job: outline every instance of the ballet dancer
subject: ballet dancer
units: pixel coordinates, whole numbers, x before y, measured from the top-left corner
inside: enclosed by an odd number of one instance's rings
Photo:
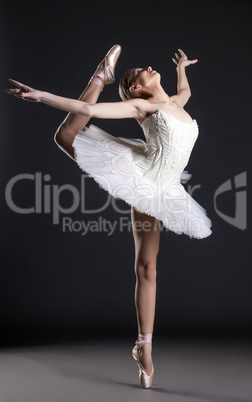
[[[198,126],[196,121],[183,109],[192,94],[186,74],[186,66],[197,63],[197,59],[190,60],[180,48],[172,59],[176,66],[177,74],[177,93],[172,96],[168,95],[161,86],[161,75],[150,67],[132,68],[125,73],[119,82],[119,93],[122,101],[96,103],[104,86],[115,82],[115,67],[122,48],[115,44],[98,66],[78,100],[57,96],[50,93],[32,88],[15,80],[9,81],[17,87],[6,89],[6,92],[27,101],[38,102],[69,112],[55,133],[55,143],[104,189],[114,196],[122,199],[131,206],[131,216],[135,250],[135,271],[136,277],[135,300],[138,328],[138,337],[131,354],[139,367],[139,380],[142,388],[150,388],[153,382],[154,368],[152,357],[152,339],[154,324],[156,296],[156,266],[160,237],[160,223],[176,234],[185,234],[192,238],[203,239],[211,234],[211,223],[204,208],[195,201],[185,190],[183,185],[191,177],[185,169],[198,134]],[[134,118],[143,130],[146,140],[116,137],[92,125],[86,127],[91,117],[113,119]]]

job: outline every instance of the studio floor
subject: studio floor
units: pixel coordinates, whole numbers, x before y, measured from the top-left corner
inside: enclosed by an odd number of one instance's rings
[[[114,344],[110,341],[90,341],[40,346],[10,347],[0,350],[0,402],[127,402],[131,401],[144,402],[152,401],[181,402],[239,402],[252,401],[252,343],[247,340],[184,340],[173,339],[165,341],[153,341],[153,359],[155,370],[155,375],[152,389],[145,390],[141,389],[138,382],[138,368],[131,355],[131,348],[135,345],[128,342],[117,340]]]

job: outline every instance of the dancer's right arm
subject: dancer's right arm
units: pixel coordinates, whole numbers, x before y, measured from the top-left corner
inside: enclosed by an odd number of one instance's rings
[[[4,90],[8,93],[22,99],[32,102],[39,102],[44,103],[52,107],[77,114],[85,114],[85,108],[82,107],[87,104],[78,100],[66,98],[60,96],[54,95],[48,92],[37,90],[19,82],[15,80],[11,79],[9,81],[13,84],[17,86],[17,88],[11,88]],[[86,113],[89,113],[88,109]]]
[[[10,82],[17,86],[17,88],[6,89],[6,92],[22,99],[33,102],[41,102],[55,108],[70,112],[77,114],[82,114],[91,117],[116,119],[125,118],[144,118],[149,113],[153,113],[155,110],[155,106],[150,104],[142,99],[134,99],[126,101],[91,104],[77,100],[54,95],[50,93],[34,89],[10,78]]]

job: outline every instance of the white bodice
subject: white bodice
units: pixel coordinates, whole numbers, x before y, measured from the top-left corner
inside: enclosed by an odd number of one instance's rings
[[[196,119],[189,123],[182,122],[171,115],[159,109],[158,111],[147,117],[141,125],[146,139],[146,143],[147,147],[143,156],[135,161],[139,169],[141,169],[145,177],[163,186],[179,183],[183,171],[188,162],[195,142],[198,136],[198,127]]]

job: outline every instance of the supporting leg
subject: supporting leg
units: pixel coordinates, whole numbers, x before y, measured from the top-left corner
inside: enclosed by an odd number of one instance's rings
[[[131,212],[133,232],[135,247],[135,270],[136,276],[135,299],[136,313],[137,311],[138,331],[139,334],[153,333],[155,312],[156,296],[156,261],[159,249],[160,231],[160,225],[158,220],[153,217],[137,212],[133,207]],[[142,363],[148,373],[152,371],[151,346],[149,343],[142,346],[143,351],[142,358]]]

